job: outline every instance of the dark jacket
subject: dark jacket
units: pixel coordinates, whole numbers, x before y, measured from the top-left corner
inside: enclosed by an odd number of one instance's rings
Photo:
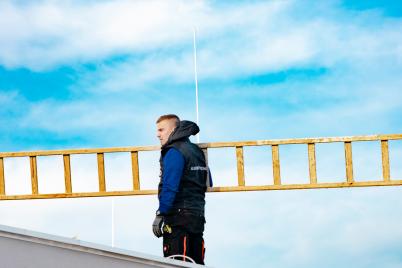
[[[163,157],[171,148],[175,148],[177,150],[183,155],[185,162],[183,173],[180,179],[179,187],[177,192],[171,209],[168,213],[174,213],[180,209],[190,210],[195,212],[204,214],[205,202],[205,193],[207,188],[208,170],[203,152],[197,145],[190,142],[189,137],[192,135],[196,135],[199,131],[199,127],[194,122],[188,121],[181,121],[179,125],[170,136],[167,143],[161,148],[161,157],[160,161],[161,167],[161,177],[158,194],[159,198],[161,198],[161,192],[163,185]]]

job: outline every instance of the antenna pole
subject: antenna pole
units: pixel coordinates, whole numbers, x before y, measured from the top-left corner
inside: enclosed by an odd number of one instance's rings
[[[115,212],[114,210],[115,206],[114,197],[112,197],[112,206],[111,215],[112,213],[111,218],[111,233],[112,237],[111,246],[114,247],[115,243],[115,235],[114,231],[115,227],[114,224],[115,226],[114,217]]]
[[[193,31],[193,41],[194,67],[194,72],[195,86],[196,104],[196,122],[198,126],[199,124],[199,116],[198,97],[198,86],[197,67],[197,59],[196,40],[196,29],[194,26]],[[201,142],[200,141],[200,135],[199,133],[196,135],[197,139],[197,143]]]

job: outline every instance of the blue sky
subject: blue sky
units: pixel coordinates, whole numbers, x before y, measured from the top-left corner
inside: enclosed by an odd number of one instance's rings
[[[1,1],[0,9],[0,151],[25,151],[37,149],[132,146],[156,144],[154,121],[160,114],[175,113],[184,119],[195,120],[195,104],[193,58],[193,27],[197,27],[197,40],[201,142],[308,137],[401,133],[402,83],[402,4],[396,1],[288,1],[138,1]],[[209,214],[210,264],[216,267],[245,267],[243,261],[251,262],[256,267],[338,267],[354,261],[355,267],[396,267],[402,264],[401,255],[392,250],[402,247],[393,237],[402,238],[402,234],[394,227],[402,222],[402,217],[373,202],[378,197],[385,208],[391,204],[402,209],[399,186],[391,189],[352,189],[266,193],[209,195],[209,203],[220,207]],[[109,223],[105,221],[92,233],[86,208],[91,207],[92,218],[103,220],[110,214],[101,209],[109,204],[110,199],[86,200],[75,201],[25,201],[14,211],[15,203],[3,202],[0,208],[7,217],[3,217],[3,223],[70,236],[80,233],[80,239],[109,244],[108,236],[102,236]],[[117,246],[159,255],[159,241],[154,241],[147,228],[155,206],[154,197],[117,198],[117,225],[123,236],[132,238],[118,240]],[[246,232],[247,237],[233,238],[233,250],[214,239],[218,235],[230,235],[223,223],[233,224],[223,211],[233,204],[245,213],[256,203],[248,222],[232,226],[258,230]],[[211,158],[216,159],[213,168],[217,184],[229,182],[234,170],[229,168],[230,161],[223,161],[229,154],[213,152]],[[360,151],[361,174],[371,176],[378,174],[374,164],[378,159],[366,156],[371,149],[363,146]],[[38,217],[29,224],[21,224],[25,212],[23,204],[35,204]],[[301,165],[291,152],[284,151],[284,161],[297,171]],[[250,176],[260,177],[266,170],[263,162],[250,155],[256,169]],[[140,209],[146,216],[137,223],[125,214],[132,208]],[[302,222],[299,232],[313,234],[310,239],[288,231],[293,222]],[[62,206],[65,217],[81,218],[82,222],[72,227],[61,223],[67,221],[58,211]],[[322,174],[342,174],[340,166],[323,165]],[[9,162],[9,170],[23,177],[22,164]],[[285,213],[299,209],[295,203],[307,210],[314,204],[315,210],[303,215]],[[366,222],[378,222],[378,214],[382,216],[383,234]],[[308,226],[307,217],[320,218],[316,221],[317,235]],[[396,142],[394,147],[395,163],[400,163],[401,147]],[[137,224],[143,235],[133,234],[127,222]],[[147,176],[157,176],[156,167],[149,163],[149,171],[144,171]],[[283,173],[293,179],[301,174],[289,169]],[[157,155],[145,155],[143,162],[157,161]],[[379,240],[378,248],[363,247],[366,243]],[[362,223],[369,234],[366,240],[357,223]],[[395,175],[402,175],[401,165],[395,164]],[[90,177],[82,166],[80,170],[82,178]],[[365,258],[369,263],[355,263],[356,258]],[[335,156],[327,156],[327,163],[336,162]],[[345,253],[342,247],[352,247],[355,251]],[[351,239],[346,236],[357,231],[358,237]],[[271,215],[276,215],[280,220],[271,222]],[[344,204],[343,198],[351,199],[351,204]],[[92,163],[90,157],[80,163]],[[133,241],[142,241],[140,249]],[[153,179],[146,183],[152,185],[158,182]],[[232,220],[242,222],[237,214]],[[353,216],[364,208],[367,212]],[[220,256],[217,251],[225,253],[226,259]],[[51,171],[58,172],[50,163]],[[292,249],[294,256],[286,250]]]

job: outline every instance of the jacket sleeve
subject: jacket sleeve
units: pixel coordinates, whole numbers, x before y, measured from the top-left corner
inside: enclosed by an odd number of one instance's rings
[[[171,148],[166,154],[163,158],[162,162],[163,166],[163,176],[162,178],[163,184],[161,192],[159,199],[159,210],[162,215],[168,213],[172,206],[177,192],[179,187],[180,182],[183,172],[185,164],[184,156],[175,148]]]

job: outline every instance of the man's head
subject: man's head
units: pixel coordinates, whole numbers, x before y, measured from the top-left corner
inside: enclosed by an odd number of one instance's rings
[[[180,120],[178,116],[173,114],[167,114],[169,115],[164,115],[160,116],[156,122],[157,126],[157,136],[162,146],[166,144],[168,140],[170,135],[180,123]]]

